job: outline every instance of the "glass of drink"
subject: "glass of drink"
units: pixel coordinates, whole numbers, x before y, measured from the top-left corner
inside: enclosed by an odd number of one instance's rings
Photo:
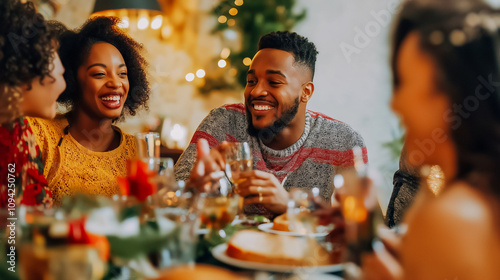
[[[287,205],[287,215],[289,222],[289,230],[303,235],[309,235],[329,230],[319,226],[319,217],[314,212],[319,208],[316,201],[319,196],[319,188],[313,188],[309,190],[296,189],[292,190],[289,194],[290,198]]]
[[[138,154],[139,158],[160,158],[160,137],[159,133],[153,132],[147,133],[136,133],[135,136],[137,141],[138,147]]]
[[[155,211],[158,223],[161,228],[170,228],[174,227],[173,232],[174,236],[163,243],[158,245],[158,250],[154,252],[149,253],[148,256],[151,262],[156,268],[160,269],[171,266],[192,263],[194,263],[196,256],[196,245],[198,241],[198,236],[196,231],[198,227],[198,218],[195,213],[190,212],[184,205],[179,205],[175,207],[164,206],[160,208],[156,208]],[[179,200],[183,199],[181,196]]]
[[[253,167],[252,153],[248,142],[242,142],[240,143],[231,143],[229,147],[224,151],[224,154],[226,162],[226,173],[229,179],[234,186],[234,192],[238,194],[238,184],[242,183],[246,179],[239,176],[241,172],[251,171]],[[244,219],[243,206],[243,202],[244,198],[240,196],[238,203],[238,215],[239,219]]]
[[[364,161],[362,151],[360,147],[353,147],[354,164],[354,168],[343,170],[341,174],[337,174],[334,179],[334,184],[339,195],[341,205],[345,223],[345,237],[347,245],[348,253],[345,260],[346,266],[345,272],[348,279],[361,279],[361,261],[364,254],[369,253],[373,253],[372,243],[376,237],[376,229],[378,225],[383,224],[383,216],[376,194],[377,177],[379,177],[374,169],[370,169]]]
[[[161,142],[159,133],[153,132],[147,133],[135,133],[137,144],[138,151],[137,149],[139,159],[147,163],[150,170],[154,170],[158,172],[159,165],[158,164],[160,156],[160,148]]]
[[[224,228],[234,220],[238,211],[238,200],[239,196],[232,193],[229,184],[225,179],[221,179],[221,180],[214,182],[210,192],[202,193],[199,196],[197,205],[201,223],[204,224],[209,231],[209,234],[204,236],[209,240],[213,241],[222,240],[226,240],[227,236]]]

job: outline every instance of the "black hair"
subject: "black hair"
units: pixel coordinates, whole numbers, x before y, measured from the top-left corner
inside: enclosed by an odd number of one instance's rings
[[[147,107],[146,103],[149,98],[150,89],[146,71],[148,65],[146,60],[141,54],[143,46],[124,33],[118,26],[119,19],[115,17],[95,17],[88,20],[79,30],[73,31],[69,30],[63,31],[60,37],[60,43],[59,54],[65,70],[64,76],[67,84],[66,90],[58,97],[58,102],[71,109],[81,101],[81,92],[77,80],[78,68],[84,63],[88,56],[93,45],[98,42],[105,42],[110,44],[117,48],[123,57],[128,70],[128,76],[130,87],[128,95],[124,105],[122,116],[126,113],[131,115],[135,115],[137,109],[141,106]]]
[[[303,65],[310,69],[311,73],[311,81],[314,77],[316,59],[318,52],[314,44],[304,37],[299,35],[295,32],[283,31],[279,31],[275,32],[272,32],[261,37],[258,46],[258,50],[261,50],[267,48],[282,50],[294,54],[295,62]]]
[[[37,13],[32,2],[22,3],[18,0],[2,0],[0,3],[0,84],[4,84],[10,86],[20,86],[26,84],[30,90],[32,80],[38,76],[43,80],[46,76],[50,77],[50,73],[53,68],[54,53],[55,43],[57,39],[56,33],[51,30],[41,14]]]
[[[450,105],[465,106],[467,115],[453,109],[448,117],[451,128],[451,137],[457,149],[458,167],[457,177],[448,179],[464,180],[474,187],[491,194],[500,202],[500,188],[494,188],[500,181],[500,173],[497,169],[500,165],[500,38],[500,13],[483,1],[465,0],[412,0],[404,3],[395,24],[392,48],[392,62],[393,82],[396,89],[400,85],[396,66],[398,53],[404,40],[411,33],[418,34],[420,41],[420,49],[432,59],[436,68],[436,84],[440,91],[449,97]]]

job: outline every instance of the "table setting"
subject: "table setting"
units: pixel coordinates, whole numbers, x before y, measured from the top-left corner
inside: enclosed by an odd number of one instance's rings
[[[140,153],[139,158],[127,162],[127,176],[117,178],[121,193],[110,198],[79,195],[65,198],[60,208],[44,210],[21,206],[19,238],[19,276],[23,279],[161,279],[179,267],[214,266],[231,272],[246,279],[340,279],[343,274],[343,247],[331,241],[330,234],[334,228],[333,224],[322,224],[315,212],[321,208],[318,199],[319,190],[315,188],[306,191],[299,188],[290,191],[286,212],[272,220],[262,216],[245,214],[242,197],[238,194],[239,174],[252,169],[251,151],[247,143],[231,143],[225,155],[226,167],[223,177],[212,181],[205,192],[195,191],[184,182],[175,180],[172,159],[159,157],[159,138],[152,134],[146,135],[142,134],[137,136]]]

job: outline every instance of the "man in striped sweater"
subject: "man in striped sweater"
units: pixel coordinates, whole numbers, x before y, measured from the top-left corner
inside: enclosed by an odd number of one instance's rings
[[[296,33],[284,32],[274,32],[261,37],[258,50],[252,61],[247,76],[247,84],[244,92],[245,104],[233,104],[214,109],[200,124],[189,145],[175,166],[175,172],[177,180],[188,180],[198,186],[211,179],[222,167],[217,162],[218,154],[216,149],[208,150],[220,145],[223,141],[232,142],[248,142],[252,149],[254,171],[244,173],[246,180],[238,185],[240,194],[245,197],[245,213],[274,216],[285,212],[288,198],[288,190],[295,187],[304,189],[319,188],[320,194],[325,200],[329,201],[333,192],[333,176],[342,168],[354,166],[352,147],[358,146],[362,148],[364,161],[367,162],[367,154],[362,137],[348,125],[324,115],[305,109],[314,91],[313,80],[317,51],[313,43]]]

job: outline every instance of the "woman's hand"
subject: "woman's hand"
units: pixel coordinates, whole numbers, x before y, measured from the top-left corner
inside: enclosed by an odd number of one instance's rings
[[[241,196],[245,197],[244,202],[246,204],[262,203],[267,209],[276,214],[281,214],[286,212],[288,199],[289,198],[288,193],[283,187],[277,178],[273,174],[258,170],[254,170],[240,173],[240,178],[245,178],[245,180],[238,185],[238,191]]]

